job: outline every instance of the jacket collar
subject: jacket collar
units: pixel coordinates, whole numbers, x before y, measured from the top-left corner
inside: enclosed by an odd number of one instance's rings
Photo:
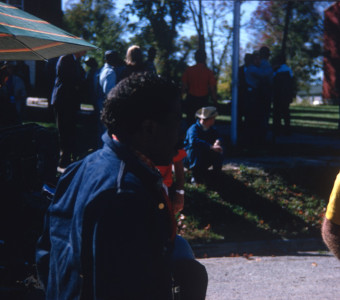
[[[104,143],[103,150],[106,151],[111,151],[115,153],[119,159],[125,162],[129,168],[130,171],[139,177],[144,181],[145,180],[151,184],[156,184],[160,189],[162,186],[162,177],[157,169],[150,168],[150,166],[139,158],[129,146],[125,144],[115,140],[106,132],[101,136]]]

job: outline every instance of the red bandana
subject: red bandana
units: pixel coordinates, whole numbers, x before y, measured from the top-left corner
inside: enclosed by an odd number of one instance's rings
[[[177,225],[175,219],[174,212],[173,214],[172,204],[166,190],[164,186],[162,186],[161,191],[166,204],[165,207],[167,208],[169,215],[171,223],[171,240],[174,241],[176,234],[177,229]],[[152,171],[157,173],[160,174],[159,170],[156,167],[152,161],[139,151],[135,150],[134,152],[138,159],[148,166]],[[164,205],[163,203],[159,203],[159,209],[163,209]],[[112,135],[112,138],[117,141],[119,141],[117,137],[114,135]]]

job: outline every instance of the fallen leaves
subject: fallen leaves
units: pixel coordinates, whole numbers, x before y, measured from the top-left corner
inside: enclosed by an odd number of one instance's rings
[[[252,253],[247,254],[249,253],[245,253],[244,252],[243,257],[249,260],[252,259],[253,255]]]
[[[253,254],[251,253],[243,253],[242,257],[239,253],[230,253],[229,257],[241,257],[245,258],[249,260],[253,259],[252,256],[253,258]]]

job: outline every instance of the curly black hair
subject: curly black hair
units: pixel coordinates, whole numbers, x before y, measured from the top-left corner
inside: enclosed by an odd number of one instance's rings
[[[174,107],[174,102],[178,100],[180,96],[180,90],[173,82],[152,73],[144,72],[146,73],[135,73],[119,82],[109,93],[105,102],[103,110],[100,118],[107,128],[110,135],[114,134],[122,141],[126,140],[126,137],[136,132],[143,121],[149,119],[158,121],[162,120],[167,113]]]

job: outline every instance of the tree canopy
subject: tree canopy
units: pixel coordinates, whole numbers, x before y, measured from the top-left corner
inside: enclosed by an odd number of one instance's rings
[[[231,10],[233,1],[149,0],[132,0],[126,5],[124,10],[117,13],[116,5],[118,1],[108,0],[73,0],[66,11],[64,20],[68,31],[80,36],[99,47],[101,51],[89,55],[97,57],[98,63],[102,62],[103,52],[108,49],[115,49],[124,57],[127,47],[133,44],[137,44],[145,50],[151,46],[157,49],[156,63],[159,72],[178,81],[186,66],[191,60],[193,52],[204,42],[204,47],[208,55],[207,64],[214,72],[223,90],[219,89],[224,98],[230,96],[231,56],[232,32],[232,18],[226,19],[227,14],[232,16]],[[248,25],[248,34],[251,38],[250,48],[256,49],[265,44],[272,50],[272,57],[282,51],[282,45],[286,44],[286,51],[287,61],[295,73],[300,85],[309,84],[322,69],[322,59],[323,17],[321,11],[331,2],[299,1],[272,1],[258,1],[258,5]],[[192,31],[187,36],[183,34],[183,26],[192,26]],[[290,4],[290,14],[286,15]],[[287,39],[284,44],[285,31]]]
[[[272,50],[272,57],[282,52],[282,50],[285,28],[287,24],[287,38],[285,46],[286,48],[285,52],[288,63],[293,70],[300,86],[312,82],[315,77],[322,68],[322,60],[323,50],[322,46],[323,38],[323,17],[319,10],[321,3],[309,1],[270,1],[261,1],[258,6],[253,15],[250,23],[249,28],[253,33],[253,46],[257,49],[264,44]],[[289,18],[286,18],[287,14],[287,9],[291,9]]]
[[[118,19],[115,13],[115,6],[113,1],[109,0],[81,0],[75,3],[70,4],[70,8],[65,11],[64,18],[64,22],[67,29],[69,31],[76,35],[81,37],[95,45],[101,50],[90,55],[96,58],[98,62],[102,62],[105,50],[114,49],[123,55],[126,50],[126,42],[123,38],[123,34],[126,27],[127,20],[121,17]]]
[[[129,6],[129,13],[136,15],[140,19],[136,22],[131,24],[130,28],[134,31],[139,28],[138,40],[143,39],[148,45],[155,45],[158,50],[159,63],[158,64],[160,71],[163,75],[170,76],[174,76],[174,66],[169,62],[177,59],[175,55],[177,50],[176,42],[179,35],[180,26],[187,20],[187,14],[185,2],[184,0],[173,1],[169,0],[165,0],[161,1],[157,0],[151,0],[147,1],[141,0],[134,0]]]

